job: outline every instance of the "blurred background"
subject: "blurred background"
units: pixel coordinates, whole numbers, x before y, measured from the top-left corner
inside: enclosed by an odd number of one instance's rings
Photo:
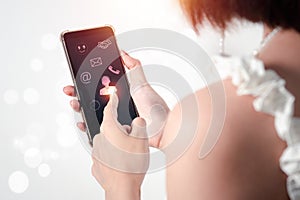
[[[210,55],[218,54],[220,33],[207,26],[202,28],[199,37],[195,35],[186,20],[176,0],[77,0],[46,0],[42,1],[34,0],[21,1],[16,0],[2,2],[0,9],[1,15],[0,22],[1,26],[0,53],[2,62],[1,66],[0,103],[1,134],[0,145],[0,199],[11,200],[31,200],[35,199],[52,200],[79,200],[84,199],[95,200],[104,199],[104,193],[91,174],[91,159],[85,148],[80,144],[77,134],[74,115],[69,106],[69,99],[62,92],[63,86],[72,84],[71,77],[59,37],[61,31],[95,27],[110,24],[114,26],[116,34],[140,28],[162,28],[176,31],[185,35],[201,45]],[[228,54],[237,55],[244,55],[249,54],[258,46],[262,36],[262,26],[243,22],[234,27],[226,33],[225,50]],[[142,195],[145,200],[166,199],[165,184],[165,171],[161,170],[157,172],[148,174],[144,182]],[[159,56],[159,53],[140,52],[137,56],[144,63],[151,64],[152,59],[156,63],[165,63],[166,56]],[[168,61],[169,67],[179,68],[181,67],[177,62]],[[158,92],[163,96],[169,96],[165,90],[157,88]],[[170,108],[174,105],[174,101],[168,100]]]

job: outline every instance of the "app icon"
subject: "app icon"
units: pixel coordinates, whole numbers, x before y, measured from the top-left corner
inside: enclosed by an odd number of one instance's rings
[[[91,67],[96,67],[102,65],[102,61],[101,57],[96,57],[98,58],[94,58],[90,60],[90,63]]]
[[[107,39],[101,42],[98,42],[97,48],[98,47],[102,49],[107,49],[112,43],[110,39]]]
[[[113,66],[109,66],[108,69],[108,70],[114,74],[119,75],[120,74],[120,70],[116,69],[115,70]]]
[[[94,111],[96,111],[100,109],[100,102],[96,100],[92,100],[90,103],[90,109]]]
[[[91,81],[91,74],[88,72],[83,72],[80,77],[81,82],[84,84],[89,84]]]
[[[86,52],[87,50],[87,45],[82,43],[83,44],[78,44],[76,48],[78,52],[82,54]]]
[[[104,88],[100,89],[100,96],[106,95],[110,95],[112,94],[116,91],[116,87],[114,86],[109,86],[110,82],[111,82],[109,77],[107,76],[103,76],[101,80],[102,82],[102,86],[103,84]]]

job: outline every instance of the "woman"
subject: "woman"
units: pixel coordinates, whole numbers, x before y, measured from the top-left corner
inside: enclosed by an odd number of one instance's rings
[[[198,120],[199,124],[196,137],[188,150],[175,162],[167,168],[167,187],[168,199],[175,200],[189,199],[221,200],[267,200],[300,199],[299,151],[300,141],[299,133],[294,132],[299,129],[300,120],[294,116],[300,116],[300,78],[300,14],[300,0],[281,0],[277,1],[263,0],[181,0],[182,6],[191,20],[192,25],[196,31],[203,22],[207,20],[215,27],[224,30],[229,26],[233,19],[247,20],[265,24],[265,39],[255,57],[251,57],[244,60],[240,58],[217,58],[219,65],[225,67],[225,61],[227,66],[234,65],[234,70],[238,72],[223,80],[226,96],[226,116],[224,126],[218,142],[209,155],[199,160],[199,149],[209,128],[212,111],[208,88],[203,89],[196,92],[197,102],[201,109]],[[173,110],[169,112],[167,118],[161,117],[160,121],[167,120],[164,128],[159,134],[149,139],[140,140],[129,135],[145,136],[145,121],[141,118],[134,120],[131,128],[125,127],[121,130],[115,128],[119,124],[111,124],[114,116],[108,113],[114,113],[117,105],[117,100],[114,96],[106,108],[103,134],[95,139],[100,142],[104,138],[130,152],[137,153],[147,153],[149,145],[162,149],[170,144],[179,132],[180,110],[180,106],[176,106]],[[140,162],[142,170],[138,173],[126,173],[106,167],[98,159],[94,159],[93,174],[105,190],[107,199],[140,199],[140,187],[143,181],[148,160],[146,155]],[[148,85],[139,93],[152,92],[151,99],[144,99],[139,95],[133,96],[142,117],[146,118],[148,107],[153,101],[157,102],[168,111],[164,102]],[[130,69],[141,69],[141,63],[123,52],[123,59],[126,66]],[[68,95],[74,96],[74,90],[73,86],[66,86],[63,91]],[[267,87],[274,89],[274,94],[267,90],[259,91],[264,85],[257,82],[268,83]],[[191,98],[187,97],[180,104],[194,109],[190,104]],[[102,149],[101,145],[95,145],[93,157],[98,157],[96,152]],[[77,101],[73,100],[71,104],[76,111],[80,109]],[[281,129],[287,125],[289,131],[285,133]],[[79,123],[79,128],[84,131],[84,123]],[[294,165],[287,165],[292,157]],[[276,94],[282,101],[276,103]],[[250,70],[259,69],[256,74]],[[231,82],[237,78],[242,81]],[[266,73],[269,77],[260,75]],[[132,134],[123,135],[124,132]],[[287,102],[288,96],[291,101]],[[246,78],[242,74],[246,74]]]

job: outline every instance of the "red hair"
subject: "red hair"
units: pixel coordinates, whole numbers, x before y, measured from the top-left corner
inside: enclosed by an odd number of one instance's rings
[[[205,21],[209,21],[213,26],[218,28],[225,29],[232,21],[232,19],[245,19],[252,22],[262,22],[272,27],[277,27],[279,26],[283,28],[289,29],[291,28],[297,30],[300,34],[300,0],[232,0],[180,0],[181,5],[191,22],[193,27],[197,32],[199,24],[200,26]]]

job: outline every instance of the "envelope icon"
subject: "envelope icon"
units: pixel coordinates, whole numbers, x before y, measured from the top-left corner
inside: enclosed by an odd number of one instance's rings
[[[102,65],[102,61],[101,57],[97,57],[92,59],[91,58],[90,63],[91,67],[97,67],[101,65]]]

